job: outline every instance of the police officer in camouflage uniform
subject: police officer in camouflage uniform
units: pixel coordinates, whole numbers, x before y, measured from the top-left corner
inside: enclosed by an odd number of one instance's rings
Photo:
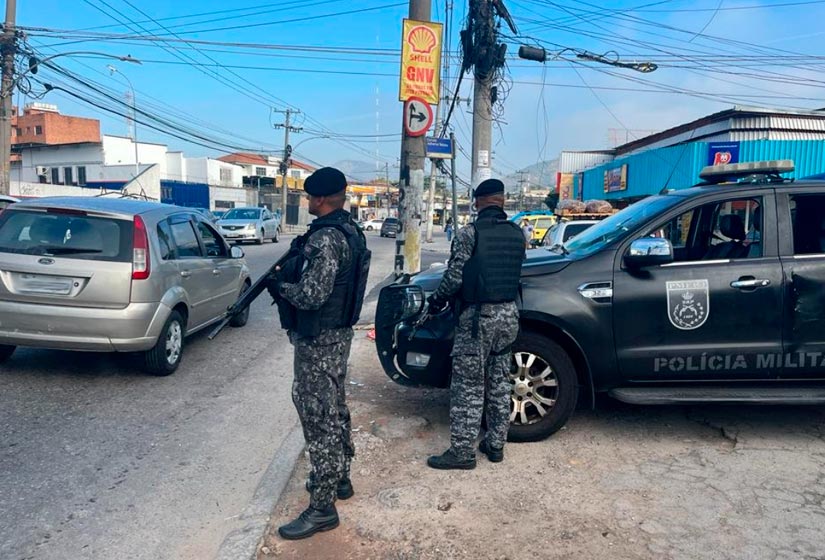
[[[454,296],[459,316],[452,353],[452,375],[450,391],[450,416],[451,446],[444,454],[428,458],[428,466],[438,469],[472,469],[476,466],[475,443],[479,434],[482,413],[486,412],[488,429],[478,448],[492,462],[503,461],[503,449],[509,427],[511,388],[509,376],[511,356],[510,348],[517,336],[519,327],[519,313],[516,305],[521,267],[525,254],[524,237],[520,228],[508,220],[504,210],[504,184],[496,179],[488,179],[479,184],[474,193],[478,215],[476,222],[460,229],[453,242],[448,267],[437,289],[428,299],[430,312],[437,313],[445,309]]]
[[[291,249],[296,255],[284,263],[269,288],[279,307],[282,326],[287,329],[294,351],[293,399],[302,425],[312,469],[307,485],[311,495],[309,507],[297,519],[279,528],[280,535],[287,539],[299,539],[337,527],[339,520],[334,501],[354,495],[349,475],[354,449],[351,437],[351,421],[345,398],[345,381],[354,325],[360,312],[368,272],[370,255],[364,235],[343,208],[346,200],[346,179],[338,169],[322,167],[305,180],[304,190],[309,194],[309,213],[317,217],[310,226],[309,232],[295,240]]]

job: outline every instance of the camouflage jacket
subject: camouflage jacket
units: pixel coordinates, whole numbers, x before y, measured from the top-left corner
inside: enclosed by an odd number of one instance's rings
[[[471,225],[466,225],[459,230],[453,240],[451,248],[451,255],[449,260],[447,269],[435,293],[436,297],[443,300],[448,300],[458,292],[462,286],[463,270],[465,265],[471,257],[475,248],[476,238],[475,228]]]
[[[343,233],[332,227],[325,227],[312,233],[302,249],[305,263],[299,281],[295,283],[282,283],[279,288],[280,295],[298,309],[311,311],[320,309],[327,301],[332,293],[336,276],[339,270],[348,266],[352,257],[351,250]],[[318,338],[324,337],[328,344],[341,341],[346,337],[343,333],[350,333],[352,329],[344,328],[322,332]],[[289,338],[294,338],[291,332]]]

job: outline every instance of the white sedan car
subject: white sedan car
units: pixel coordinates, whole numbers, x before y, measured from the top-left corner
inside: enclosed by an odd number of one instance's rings
[[[278,242],[280,233],[280,215],[271,213],[268,209],[257,207],[236,207],[226,212],[221,219],[217,221],[221,233],[226,240],[233,242],[253,241],[261,245],[265,239],[270,239],[274,242]]]
[[[368,220],[363,223],[363,229],[366,231],[380,230],[382,225],[384,221],[384,218],[375,218],[377,219]]]

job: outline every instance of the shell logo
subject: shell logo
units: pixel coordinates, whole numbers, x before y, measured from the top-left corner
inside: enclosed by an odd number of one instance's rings
[[[416,26],[411,29],[407,36],[407,41],[411,48],[412,52],[420,54],[430,54],[437,45],[437,39],[434,32],[430,28],[423,26]]]

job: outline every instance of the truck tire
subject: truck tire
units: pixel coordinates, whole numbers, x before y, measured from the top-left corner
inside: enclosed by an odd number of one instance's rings
[[[531,331],[522,331],[513,345],[511,380],[513,386],[511,410],[517,411],[511,416],[511,423],[508,435],[508,441],[517,442],[527,442],[543,440],[563,427],[575,410],[579,390],[578,380],[573,362],[565,351],[559,344],[548,338]]]
[[[181,315],[177,310],[173,310],[167,320],[154,347],[144,353],[145,367],[146,371],[157,376],[167,376],[173,373],[179,365],[183,354],[185,331],[185,323]]]
[[[0,345],[0,363],[3,363],[8,360],[15,351],[16,347],[12,345]]]

